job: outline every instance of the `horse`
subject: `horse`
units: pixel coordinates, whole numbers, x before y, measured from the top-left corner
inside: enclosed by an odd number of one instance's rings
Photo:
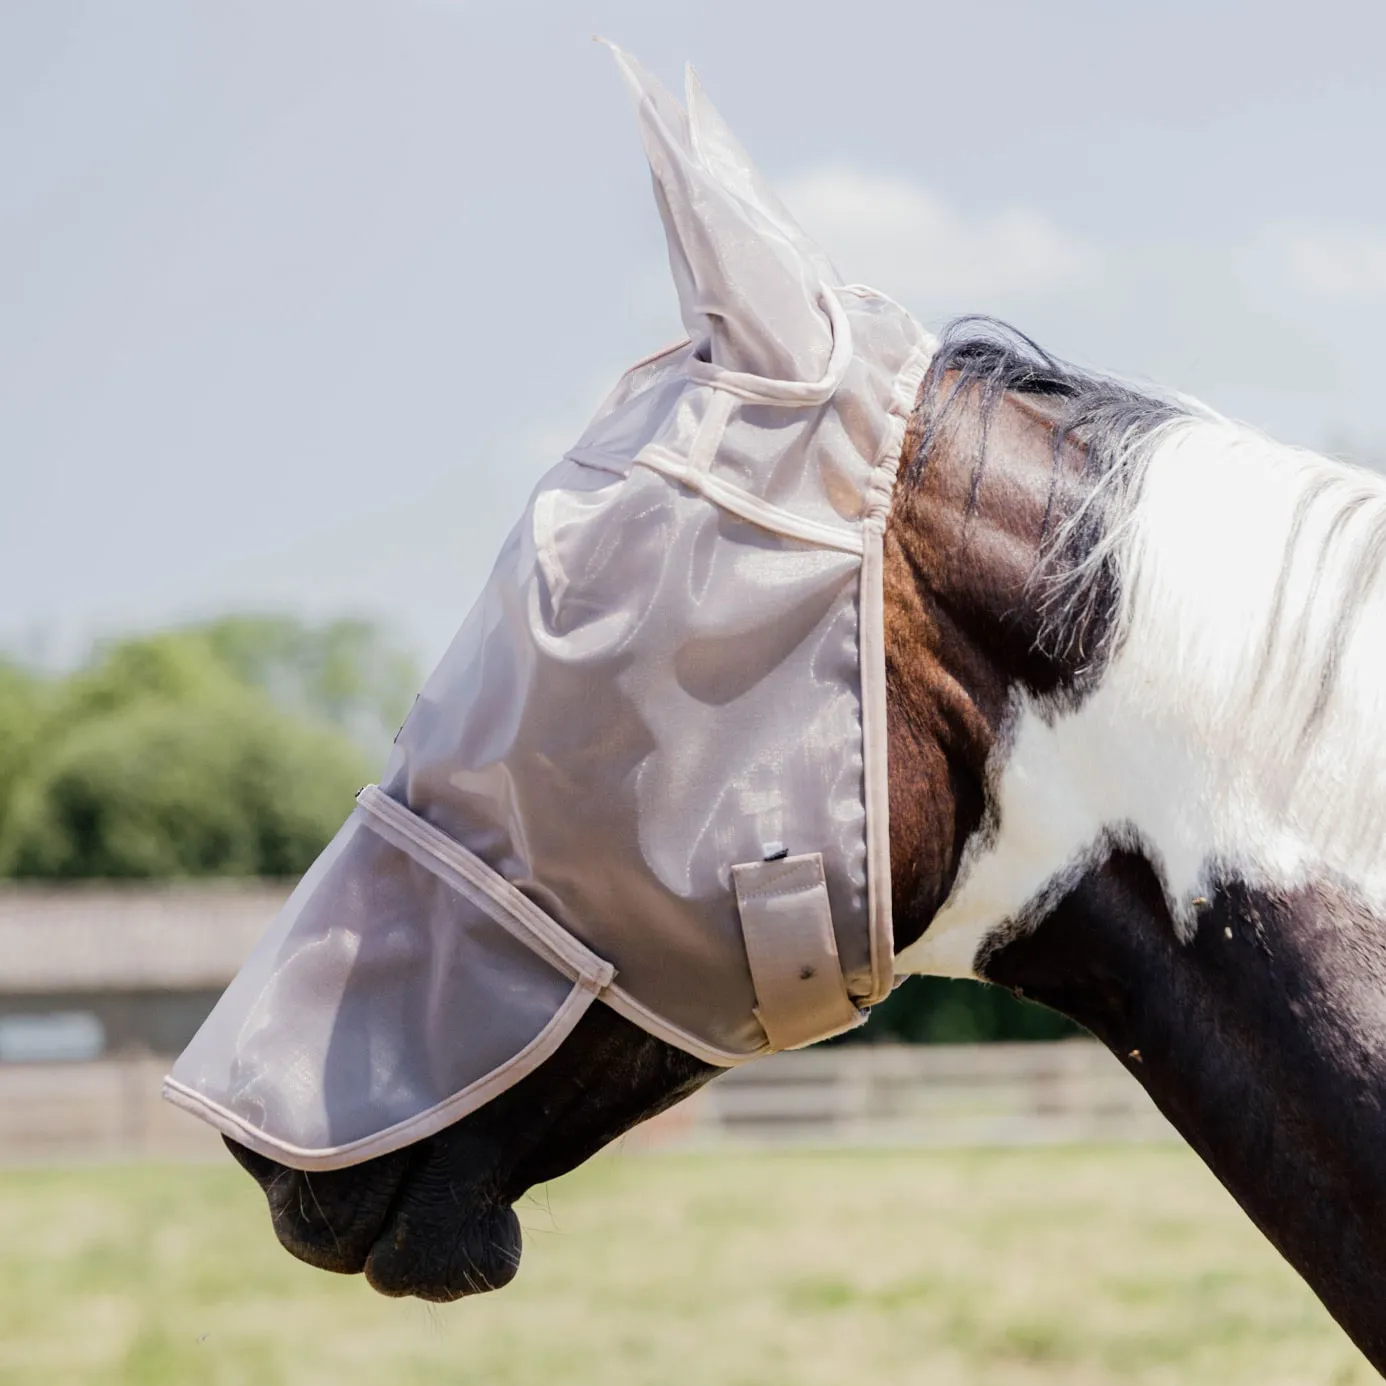
[[[1386,629],[1386,484],[1366,471],[1276,443],[1181,396],[1145,389],[1064,363],[1006,325],[975,317],[951,323],[934,343],[902,437],[882,552],[889,863],[895,973],[978,978],[1055,1009],[1087,1028],[1116,1056],[1378,1369],[1386,1372],[1386,835],[1386,688],[1380,654]],[[537,1067],[457,1120],[402,1146],[337,1169],[300,1170],[227,1136],[232,1154],[265,1191],[277,1238],[296,1257],[332,1272],[361,1273],[381,1293],[443,1302],[506,1285],[522,1250],[514,1201],[713,1079],[721,1068],[598,999]]]

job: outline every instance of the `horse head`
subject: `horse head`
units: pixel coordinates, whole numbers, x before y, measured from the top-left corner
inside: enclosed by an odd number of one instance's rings
[[[392,758],[175,1068],[167,1094],[217,1126],[266,1192],[280,1241],[315,1266],[365,1274],[380,1291],[444,1300],[505,1284],[521,1252],[513,1201],[734,1064],[848,1029],[907,972],[982,978],[1014,988],[1081,1021],[1113,1050],[1378,1366],[1386,1365],[1386,1192],[1378,1152],[1386,1138],[1382,701],[1378,669],[1386,497],[1376,480],[1272,444],[1188,404],[1074,370],[998,324],[962,321],[936,342],[884,296],[844,283],[775,197],[694,80],[683,107],[619,53],[634,94],[689,341],[632,368],[526,511],[481,599],[405,723]]]

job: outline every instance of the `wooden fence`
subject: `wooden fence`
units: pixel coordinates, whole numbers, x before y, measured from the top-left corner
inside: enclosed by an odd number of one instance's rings
[[[704,1112],[689,1134],[705,1140],[755,1144],[786,1143],[869,1145],[972,1146],[1163,1140],[1177,1138],[1138,1084],[1104,1048],[1089,1040],[1051,1043],[930,1046],[865,1045],[791,1052],[743,1066],[714,1082],[703,1095]]]
[[[127,1056],[82,1063],[12,1063],[0,1065],[0,1161],[15,1162],[206,1158],[226,1154],[219,1137],[208,1127],[162,1101],[159,1091],[168,1061],[151,1056]]]
[[[818,1049],[774,1056],[729,1072],[690,1100],[625,1139],[626,1150],[770,1144],[968,1146],[1165,1140],[1176,1138],[1133,1079],[1099,1046],[1083,1040],[1050,1044],[906,1047],[885,1045]],[[215,1157],[222,1154],[220,1140],[202,1123],[162,1102],[158,1091],[167,1060],[139,1055],[81,1063],[0,1063],[0,1160],[15,1161]]]

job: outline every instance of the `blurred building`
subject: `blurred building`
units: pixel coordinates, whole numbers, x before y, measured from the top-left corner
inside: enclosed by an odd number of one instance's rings
[[[0,1161],[221,1156],[216,1133],[160,1099],[161,1079],[288,894],[284,885],[231,881],[160,885],[0,886]],[[1143,1092],[1110,1054],[1088,1039],[1029,1044],[828,1046],[782,1054],[737,1068],[623,1142],[628,1150],[675,1144],[943,1145],[954,1146],[1169,1139],[1173,1134]]]
[[[0,889],[0,1159],[197,1153],[219,1149],[214,1137],[161,1102],[158,1087],[170,1061],[186,1044],[288,893],[282,884],[228,882],[155,885],[6,886]]]

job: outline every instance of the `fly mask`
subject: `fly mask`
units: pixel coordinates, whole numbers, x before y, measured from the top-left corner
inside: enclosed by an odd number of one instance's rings
[[[540,483],[475,606],[401,729],[379,787],[368,787],[171,1072],[165,1096],[260,1153],[300,1170],[343,1168],[432,1135],[512,1085],[550,1056],[594,999],[698,1058],[724,1066],[845,1031],[891,989],[893,972],[885,742],[882,539],[905,427],[933,342],[887,297],[840,280],[767,186],[690,73],[685,108],[617,50],[634,97],[689,340],[630,369],[575,447]]]

